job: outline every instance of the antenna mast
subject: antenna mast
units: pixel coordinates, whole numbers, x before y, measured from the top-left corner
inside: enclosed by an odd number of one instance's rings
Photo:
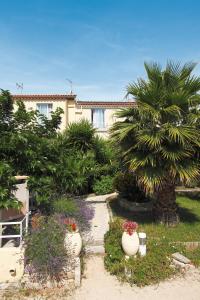
[[[73,95],[73,82],[69,79],[65,79],[69,82],[70,86],[70,94]]]
[[[18,90],[21,90],[21,95],[23,91],[23,86],[24,88],[23,83],[16,83],[16,86]]]

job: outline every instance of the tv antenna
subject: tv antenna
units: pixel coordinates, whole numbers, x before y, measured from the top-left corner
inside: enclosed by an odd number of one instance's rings
[[[69,79],[65,79],[69,82],[70,86],[70,93],[72,96],[73,92],[73,82]]]
[[[21,90],[21,95],[23,91],[23,86],[24,88],[23,83],[16,83],[16,86],[18,90]]]

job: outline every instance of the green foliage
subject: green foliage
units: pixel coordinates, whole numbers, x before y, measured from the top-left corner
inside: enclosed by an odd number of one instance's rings
[[[117,168],[117,163],[114,154],[107,142],[99,138],[95,134],[95,130],[89,122],[85,120],[70,124],[66,130],[61,133],[57,133],[61,119],[62,110],[58,109],[54,112],[52,112],[50,120],[36,111],[26,111],[24,103],[20,101],[17,102],[17,110],[13,112],[13,103],[12,98],[8,91],[2,91],[0,98],[0,160],[6,164],[10,170],[9,177],[19,174],[24,174],[29,176],[29,188],[34,197],[38,207],[44,211],[49,212],[52,202],[64,194],[79,195],[88,193],[93,191],[93,184],[103,175],[113,175]],[[5,176],[1,176],[0,186],[1,188],[1,198],[4,206],[16,204],[12,198],[12,190],[15,185],[11,185],[12,179],[3,183],[2,178]],[[7,177],[5,165],[3,171]]]
[[[200,140],[199,126],[200,122],[200,112],[199,108],[200,98],[199,94],[200,88],[200,77],[196,77],[192,73],[196,64],[192,63],[187,63],[182,66],[178,63],[168,62],[164,70],[156,63],[149,64],[145,63],[145,68],[147,75],[147,80],[140,79],[136,82],[128,85],[127,93],[135,98],[137,105],[133,105],[133,107],[121,110],[117,114],[119,121],[114,124],[111,131],[113,140],[120,148],[123,154],[123,161],[136,175],[139,182],[147,192],[151,192],[162,188],[163,184],[167,180],[173,183],[178,179],[182,182],[189,182],[199,176],[199,163],[197,154],[199,150]]]
[[[0,182],[1,198],[0,203],[1,207],[19,207],[20,203],[13,196],[12,192],[15,188],[15,182],[12,176],[19,174],[32,175],[31,181],[34,181],[34,176],[37,174],[40,178],[41,182],[37,182],[37,188],[36,195],[38,193],[39,203],[43,201],[47,198],[39,188],[44,185],[46,194],[47,192],[47,185],[52,185],[49,181],[51,180],[40,175],[50,175],[48,171],[51,165],[52,154],[47,152],[53,150],[50,146],[50,139],[55,138],[57,129],[59,126],[61,120],[60,115],[62,110],[58,109],[53,114],[50,120],[44,117],[43,118],[43,124],[38,123],[38,115],[37,111],[33,111],[27,112],[24,103],[20,101],[17,102],[17,108],[15,113],[13,109],[13,99],[8,91],[1,90],[0,99],[0,158],[1,162],[0,171]]]
[[[1,88],[0,101],[0,132],[6,131],[10,131],[14,126],[12,125],[14,125],[12,121],[13,111],[13,102],[10,93],[6,90],[2,90]]]
[[[15,184],[16,184],[16,180],[15,179],[12,175],[12,169],[8,163],[1,161],[0,164],[0,209],[2,208],[6,208],[6,209],[10,207],[15,208],[19,208],[21,204],[20,203],[14,196],[12,192],[16,189]]]
[[[60,280],[61,273],[63,269],[66,265],[68,260],[67,253],[64,244],[65,232],[63,227],[58,223],[54,217],[50,217],[46,218],[44,217],[40,217],[39,226],[33,230],[27,237],[25,243],[26,243],[25,254],[26,269],[29,273],[42,281],[46,281],[50,277],[51,279]]]
[[[125,172],[126,173],[118,172],[114,180],[114,185],[115,189],[119,192],[119,195],[123,197],[132,202],[145,202],[149,201],[149,199],[145,194],[138,186],[136,178],[133,173]]]
[[[56,213],[58,213],[66,215],[74,215],[78,210],[78,208],[74,200],[70,198],[62,197],[53,202],[53,211]]]
[[[78,122],[74,122],[68,125],[68,127],[63,134],[63,139],[64,137],[65,141],[70,148],[74,148],[81,151],[85,152],[89,150],[93,149],[93,142],[95,131],[95,130],[92,125],[89,121],[83,119]]]
[[[171,276],[175,273],[174,269],[170,267],[171,260],[170,258],[171,254],[177,250],[174,245],[170,245],[165,239],[157,240],[148,240],[147,247],[147,255],[144,257],[137,256],[137,258],[130,258],[129,260],[125,260],[125,255],[121,247],[122,228],[120,220],[116,220],[110,224],[110,230],[106,233],[105,238],[105,248],[106,252],[105,261],[105,266],[108,271],[112,274],[117,276],[120,280],[129,282],[131,285],[134,284],[141,286],[157,283]],[[126,277],[126,271],[130,275]]]
[[[108,194],[114,192],[113,183],[113,177],[112,177],[108,175],[106,176],[102,176],[99,180],[98,179],[95,183],[93,187],[93,189],[96,195],[101,195]]]
[[[90,189],[90,180],[94,173],[95,167],[95,162],[93,153],[89,152],[84,153],[80,151],[70,151],[68,155],[64,153],[66,152],[60,153],[59,160],[56,166],[56,173],[54,173],[54,177],[56,182],[57,188],[59,190],[63,193],[68,193],[78,195],[82,194],[86,194]]]
[[[93,137],[93,147],[95,155],[96,161],[101,164],[109,164],[114,162],[114,158],[116,158],[116,152],[114,148],[112,147],[110,142],[108,141],[110,140],[105,140],[97,135]]]

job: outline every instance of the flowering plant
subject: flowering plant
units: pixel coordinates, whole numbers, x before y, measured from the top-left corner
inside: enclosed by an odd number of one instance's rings
[[[63,223],[67,226],[67,230],[69,230],[71,232],[75,232],[77,230],[77,226],[74,220],[74,219],[69,218],[65,218],[63,221]]]
[[[138,226],[139,225],[135,222],[129,221],[128,220],[124,222],[122,226],[123,230],[129,234],[130,235],[131,235],[137,230]]]

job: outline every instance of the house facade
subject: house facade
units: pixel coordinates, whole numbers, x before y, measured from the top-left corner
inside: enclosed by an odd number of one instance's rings
[[[96,129],[99,135],[106,138],[108,135],[109,128],[111,127],[116,120],[115,114],[117,110],[123,108],[128,107],[132,107],[134,104],[134,102],[122,102],[88,101],[81,101],[76,99],[76,95],[70,95],[13,95],[14,102],[21,99],[24,103],[28,111],[33,110],[38,110],[42,114],[48,117],[51,117],[51,112],[57,110],[55,109],[59,107],[63,109],[62,120],[60,127],[60,130],[64,130],[70,122],[76,122],[82,119],[86,119],[91,122]]]

